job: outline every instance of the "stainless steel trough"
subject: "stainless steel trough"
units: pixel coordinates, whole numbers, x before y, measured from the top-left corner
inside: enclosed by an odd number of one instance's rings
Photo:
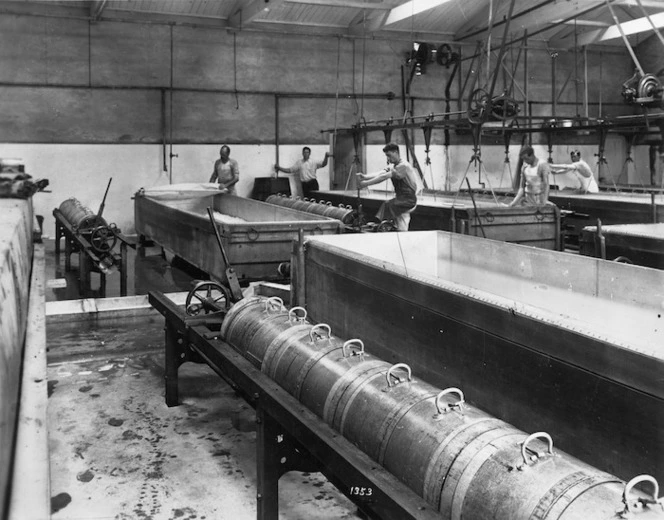
[[[327,322],[339,336],[361,338],[369,352],[391,363],[408,362],[415,376],[441,387],[460,387],[470,402],[525,431],[548,431],[562,449],[593,465],[627,479],[641,473],[654,474],[661,482],[664,477],[664,446],[661,435],[664,419],[664,271],[439,231],[312,237],[305,242],[303,258],[296,270],[311,320]]]
[[[177,190],[177,185],[171,190],[161,190],[137,193],[135,199],[135,222],[137,233],[153,241],[199,268],[220,279],[224,279],[225,265],[206,211],[207,206],[213,209],[226,253],[240,281],[263,280],[277,280],[282,278],[277,269],[280,263],[290,261],[291,241],[297,238],[300,229],[306,235],[324,235],[338,233],[341,225],[339,221],[261,202],[208,190]]]

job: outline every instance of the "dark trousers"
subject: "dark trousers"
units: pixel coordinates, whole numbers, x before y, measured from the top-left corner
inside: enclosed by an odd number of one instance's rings
[[[310,181],[304,182],[302,182],[303,197],[308,198],[312,197],[311,196],[313,191],[317,191],[319,190],[319,186],[318,181],[315,179]]]

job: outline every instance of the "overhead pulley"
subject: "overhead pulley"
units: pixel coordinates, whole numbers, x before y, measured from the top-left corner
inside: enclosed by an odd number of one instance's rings
[[[458,61],[460,57],[458,53],[452,51],[452,48],[447,44],[443,44],[438,47],[436,56],[436,60],[439,65],[443,66],[448,67]]]
[[[659,105],[662,101],[664,89],[659,78],[653,74],[648,73],[643,75],[637,70],[632,77],[622,84],[622,96],[625,102],[631,104],[639,104],[643,106],[648,106]]]

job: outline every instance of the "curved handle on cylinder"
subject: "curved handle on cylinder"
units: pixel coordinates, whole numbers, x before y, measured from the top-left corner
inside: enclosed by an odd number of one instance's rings
[[[438,414],[443,414],[448,412],[457,407],[462,411],[465,401],[463,392],[458,388],[454,387],[450,387],[442,391],[436,396],[435,400],[435,404]],[[446,395],[452,393],[459,395],[459,399],[457,402],[446,405],[444,409],[441,409],[441,398]]]
[[[544,219],[544,215],[538,208],[535,213],[535,216],[536,220],[541,221]]]
[[[272,308],[273,311],[276,307],[278,313],[285,309],[282,298],[276,297],[270,297],[265,300],[265,312],[269,313]]]
[[[388,387],[389,388],[393,386],[391,382],[391,376],[397,379],[397,383],[402,381],[396,376],[394,376],[392,372],[397,369],[403,369],[407,371],[408,377],[408,381],[411,382],[412,380],[412,373],[411,369],[407,364],[403,363],[397,363],[388,369],[386,376]]]
[[[331,201],[327,201],[326,204],[328,206],[332,206],[332,205]]]
[[[528,436],[522,443],[521,448],[521,452],[523,463],[517,467],[519,469],[523,469],[528,466],[528,458],[526,452],[527,447],[530,442],[535,439],[539,438],[547,440],[548,444],[548,454],[553,456],[553,441],[551,437],[548,433],[544,432],[537,432]],[[531,460],[535,460],[544,455],[538,454],[533,456]]]
[[[306,321],[307,316],[307,312],[305,308],[296,306],[296,307],[291,308],[288,314],[288,321],[292,323],[293,319],[297,322],[302,322]],[[303,315],[301,316],[297,316],[297,311],[302,311]]]
[[[324,336],[318,331],[322,329],[327,332],[327,339],[331,339],[331,327],[327,324],[321,323],[313,326],[310,331],[309,336],[312,343],[316,342],[314,335],[318,335],[321,339]]]
[[[348,340],[343,344],[342,348],[343,358],[348,357],[347,350],[348,346],[349,347],[357,349],[359,345],[359,352],[353,352],[349,355],[358,355],[360,356],[364,355],[364,344],[362,340],[356,338]]]
[[[623,493],[623,502],[625,506],[623,513],[637,513],[641,511],[644,504],[655,504],[662,503],[662,499],[658,498],[659,492],[659,486],[657,480],[652,476],[644,474],[632,478],[625,486]],[[653,491],[651,499],[638,497],[630,500],[629,495],[633,487],[642,482],[650,482],[652,485]]]

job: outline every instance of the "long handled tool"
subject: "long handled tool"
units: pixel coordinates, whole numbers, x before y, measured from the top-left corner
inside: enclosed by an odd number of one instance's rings
[[[222,256],[225,266],[225,275],[233,300],[236,301],[242,300],[243,296],[237,276],[230,262],[223,245],[214,217],[212,209],[207,206],[207,210],[211,224],[214,230],[215,234]]]

